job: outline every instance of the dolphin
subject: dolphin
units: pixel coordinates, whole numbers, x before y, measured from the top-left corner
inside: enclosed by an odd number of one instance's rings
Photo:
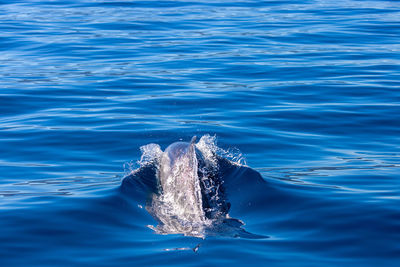
[[[161,199],[164,203],[168,204],[172,212],[183,221],[198,223],[205,223],[205,214],[203,208],[200,182],[198,178],[199,162],[196,156],[195,146],[196,136],[194,136],[190,142],[176,142],[167,147],[161,156],[158,171],[159,169],[159,176],[160,189],[162,190]]]
[[[211,225],[218,218],[217,213],[222,213],[224,204],[223,192],[219,190],[216,184],[217,182],[212,175],[213,171],[212,164],[206,161],[201,151],[196,148],[196,135],[188,142],[176,142],[168,146],[161,155],[158,161],[158,170],[159,194],[153,194],[151,204],[147,206],[150,213],[159,221],[159,225],[155,230],[161,233],[189,233],[193,236],[203,236],[205,228]]]
[[[156,227],[148,226],[159,234],[181,234],[204,238],[205,235],[215,235],[216,230],[220,235],[238,236],[248,238],[266,238],[248,233],[241,226],[245,224],[237,219],[231,218],[228,213],[231,205],[227,199],[224,184],[224,177],[231,177],[229,183],[236,183],[234,177],[252,174],[249,168],[232,164],[229,160],[225,159],[196,146],[196,135],[188,142],[174,142],[163,151],[155,144],[151,144],[151,150],[157,151],[157,156],[148,164],[140,168],[124,179],[121,187],[124,191],[134,187],[137,193],[148,192],[149,196],[147,200],[146,209],[158,223]]]

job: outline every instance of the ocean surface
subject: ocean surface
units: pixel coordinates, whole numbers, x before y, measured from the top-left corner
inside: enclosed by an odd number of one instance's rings
[[[0,266],[219,266],[223,265],[256,266],[400,266],[400,1],[319,0],[281,1],[232,0],[120,1],[83,0],[48,1],[19,1],[7,0],[0,2]],[[215,140],[214,144],[230,162],[248,170],[225,184],[226,201],[230,203],[229,216],[241,220],[248,236],[217,232],[200,236],[156,232],[157,221],[147,208],[149,192],[142,188],[124,189],[124,178],[140,167],[143,147],[153,142],[162,150],[175,141],[189,142],[194,135]]]

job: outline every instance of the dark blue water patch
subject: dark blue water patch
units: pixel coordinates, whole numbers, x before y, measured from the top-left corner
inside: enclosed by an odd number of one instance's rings
[[[8,266],[41,265],[178,265],[255,264],[319,266],[328,265],[397,266],[399,261],[399,133],[399,6],[393,1],[205,1],[0,1],[0,207],[1,242],[0,263]],[[246,231],[270,237],[256,240],[211,235],[204,240],[176,235],[158,235],[146,226],[157,224],[143,206],[146,199],[140,192],[129,198],[119,193],[125,166],[137,166],[141,156],[140,147],[154,142],[165,149],[170,143],[209,133],[217,136],[219,147],[241,152],[249,166],[260,173],[265,181],[262,185],[242,177],[230,186],[231,216],[243,220]]]
[[[209,254],[214,255],[221,244],[236,244],[242,246],[246,244],[245,249],[240,251],[235,261],[244,262],[252,255],[260,260],[268,258],[270,254],[264,255],[258,251],[260,246],[274,251],[272,258],[280,256],[286,249],[299,250],[306,254],[311,252],[315,255],[314,262],[321,258],[332,257],[331,264],[342,258],[350,258],[357,262],[376,262],[377,257],[396,257],[397,249],[386,249],[387,240],[381,233],[392,230],[395,236],[399,225],[390,219],[397,216],[394,210],[384,209],[378,204],[360,204],[351,197],[341,200],[320,199],[322,193],[333,189],[315,188],[311,191],[305,187],[301,188],[294,185],[271,181],[258,183],[251,179],[246,181],[246,176],[231,176],[235,179],[226,184],[232,203],[232,216],[239,215],[248,222],[247,228],[271,233],[276,237],[270,241],[248,241],[241,239],[236,241],[223,238],[200,240],[176,238],[168,240],[159,236],[161,246],[178,244],[184,246],[195,247],[198,241],[201,245],[197,256],[183,253],[179,258],[191,261],[195,257],[209,261]],[[138,223],[144,221],[153,222],[148,213],[134,203],[138,201],[143,203],[145,194],[128,194],[124,197],[114,190],[97,193],[95,198],[57,199],[49,197],[38,197],[33,203],[48,203],[44,206],[18,210],[2,214],[2,227],[9,229],[8,236],[14,236],[12,241],[2,242],[6,249],[14,251],[6,257],[5,263],[16,264],[24,262],[13,256],[22,253],[30,257],[31,261],[40,264],[85,264],[89,256],[105,260],[105,265],[109,265],[110,256],[116,263],[127,264],[133,260],[154,250],[154,243],[139,240],[157,237]],[[140,247],[134,255],[126,256],[111,249],[111,243],[115,247],[127,246]],[[321,240],[320,235],[326,236],[326,232],[336,232],[334,236]],[[84,254],[74,249],[81,246],[88,247]],[[160,259],[152,257],[148,262],[156,264]],[[159,257],[168,258],[169,253],[160,253]],[[368,247],[375,247],[373,255],[369,252]],[[138,187],[133,187],[137,193],[143,190]],[[20,233],[15,236],[14,231]],[[63,258],[67,255],[69,259]]]

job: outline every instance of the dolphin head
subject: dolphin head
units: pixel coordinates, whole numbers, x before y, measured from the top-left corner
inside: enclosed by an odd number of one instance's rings
[[[161,231],[171,232],[198,232],[200,236],[201,229],[207,221],[203,208],[201,188],[198,173],[198,162],[195,145],[196,137],[193,137],[190,143],[186,142],[177,142],[170,145],[162,154],[159,161],[158,172],[158,177],[160,189],[160,194],[154,195],[152,202],[152,209],[157,218],[162,219],[161,223],[164,229]],[[198,228],[197,230],[193,231],[193,227]]]
[[[162,156],[162,165],[167,164],[171,167],[179,161],[186,157],[195,157],[196,150],[195,146],[195,142],[197,138],[196,136],[193,136],[190,142],[191,143],[185,142],[177,142],[173,143],[167,147]]]

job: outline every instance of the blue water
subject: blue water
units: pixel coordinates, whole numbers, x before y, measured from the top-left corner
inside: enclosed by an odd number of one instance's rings
[[[228,264],[270,266],[400,266],[400,3],[396,1],[317,0],[309,1],[202,0],[198,1],[90,1],[0,1],[0,266],[199,266]],[[244,175],[229,187],[230,216],[244,221],[246,231],[265,237],[257,239],[217,235],[200,238],[175,234],[159,235],[151,227],[157,223],[142,205],[146,200],[145,192],[121,194],[122,179],[138,166],[141,155],[140,147],[150,143],[160,144],[161,149],[178,140],[189,141],[193,135],[202,136],[207,134],[217,137],[218,146],[242,156],[246,164],[261,175],[264,182],[258,183]]]

